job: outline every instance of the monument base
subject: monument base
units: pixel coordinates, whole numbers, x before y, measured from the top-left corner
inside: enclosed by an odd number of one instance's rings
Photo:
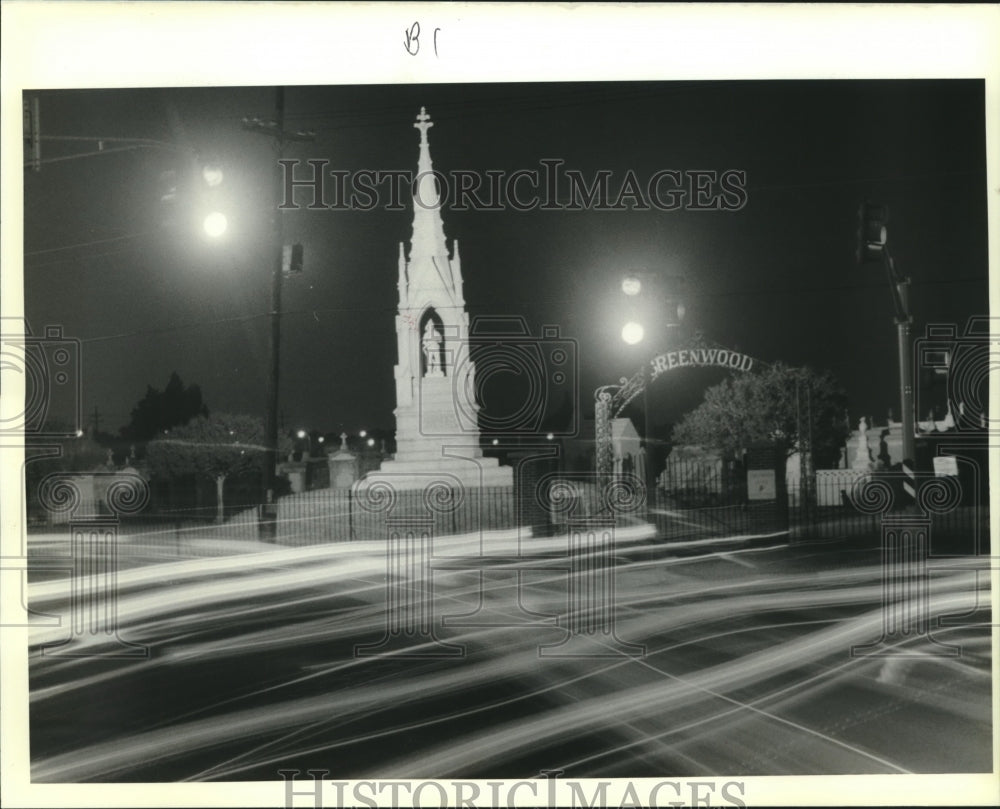
[[[422,489],[435,479],[454,480],[456,485],[468,488],[513,487],[513,468],[500,465],[496,458],[483,457],[476,420],[478,409],[475,405],[459,406],[457,399],[464,392],[457,388],[453,377],[437,374],[425,376],[421,381],[414,402],[397,408],[395,412],[397,432],[395,460],[383,462],[378,470],[367,474],[360,485],[368,485],[375,481],[384,481],[398,490]]]
[[[513,488],[513,467],[501,466],[496,458],[464,458],[440,456],[434,459],[407,460],[397,459],[383,462],[378,470],[369,473],[362,479],[361,486],[368,485],[376,481],[384,482],[399,490],[422,489],[435,480],[456,481],[456,485],[468,488],[485,488],[490,487]]]

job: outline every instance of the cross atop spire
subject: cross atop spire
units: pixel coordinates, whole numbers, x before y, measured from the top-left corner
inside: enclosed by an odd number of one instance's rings
[[[414,203],[413,234],[411,241],[410,258],[411,262],[418,257],[443,257],[442,263],[446,265],[448,261],[445,237],[440,210],[441,206],[437,177],[434,172],[431,158],[427,131],[432,124],[424,106],[422,107],[413,126],[421,132]],[[439,274],[441,269],[435,269],[434,273]]]
[[[428,143],[427,136],[427,131],[433,124],[430,119],[430,117],[426,112],[425,107],[421,107],[420,112],[417,117],[417,123],[414,123],[414,127],[420,130],[421,134],[421,145],[425,145]]]

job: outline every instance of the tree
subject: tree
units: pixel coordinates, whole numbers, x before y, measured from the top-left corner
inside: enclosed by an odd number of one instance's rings
[[[133,442],[145,442],[162,435],[165,431],[186,423],[196,416],[208,416],[208,410],[203,402],[200,388],[196,385],[185,386],[178,374],[173,371],[165,389],[160,391],[148,385],[145,395],[132,410],[130,423],[121,429],[122,437]]]
[[[222,522],[224,517],[224,485],[227,478],[259,470],[263,461],[265,444],[262,419],[244,415],[215,414],[210,416],[200,415],[183,425],[170,429],[167,434],[150,442],[147,446],[147,461],[152,474],[163,477],[169,477],[193,474],[215,480],[217,499],[217,522]]]
[[[703,403],[684,417],[674,428],[672,438],[675,444],[697,445],[721,451],[735,457],[756,443],[775,443],[788,454],[811,445],[815,465],[834,466],[848,431],[843,419],[846,397],[834,377],[828,373],[819,374],[807,368],[790,367],[779,363],[759,372],[732,377],[706,391]]]
[[[27,435],[25,445],[25,482],[30,500],[36,497],[41,480],[47,475],[58,472],[86,474],[98,470],[106,468],[108,463],[108,450],[100,446],[89,433],[78,436],[55,439]]]

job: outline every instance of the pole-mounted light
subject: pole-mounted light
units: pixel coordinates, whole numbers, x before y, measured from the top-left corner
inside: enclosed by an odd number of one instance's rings
[[[623,341],[630,345],[635,345],[643,340],[645,332],[644,327],[636,321],[629,321],[623,326],[621,334]]]

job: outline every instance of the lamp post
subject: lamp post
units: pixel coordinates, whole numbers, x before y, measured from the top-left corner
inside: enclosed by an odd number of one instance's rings
[[[299,429],[296,434],[298,439],[307,441],[306,455],[307,459],[312,457],[312,441],[311,434],[307,431],[303,429]]]
[[[610,467],[610,420],[641,392],[642,396],[642,418],[641,422],[642,446],[645,453],[644,482],[649,491],[654,483],[652,464],[652,439],[650,425],[647,366],[643,364],[635,375],[627,380],[623,377],[619,386],[604,386],[595,391],[595,414],[598,449],[597,465],[601,474],[607,474]],[[622,340],[629,346],[639,346],[648,340],[643,321],[646,316],[665,323],[667,329],[679,327],[685,315],[685,308],[680,299],[672,295],[652,303],[649,299],[649,286],[657,297],[661,286],[655,281],[650,285],[650,275],[645,272],[629,274],[621,280],[620,289],[626,300],[625,321],[621,333]],[[683,286],[683,277],[671,275],[670,280]]]
[[[35,172],[41,171],[42,164],[55,163],[141,150],[156,150],[182,155],[190,159],[196,172],[198,169],[205,188],[212,189],[221,185],[224,177],[222,169],[218,165],[203,162],[197,150],[176,143],[150,138],[134,138],[115,136],[71,135],[42,135],[39,129],[39,102],[37,96],[31,100],[32,119],[30,141],[32,155],[28,165]],[[218,210],[210,210],[205,214],[202,224],[205,234],[214,239],[220,237],[227,231],[228,221],[224,213]],[[92,145],[97,149],[41,159],[41,141],[54,143]],[[175,202],[180,195],[176,186],[170,188],[160,201]],[[25,104],[27,110],[29,102],[26,97]]]

